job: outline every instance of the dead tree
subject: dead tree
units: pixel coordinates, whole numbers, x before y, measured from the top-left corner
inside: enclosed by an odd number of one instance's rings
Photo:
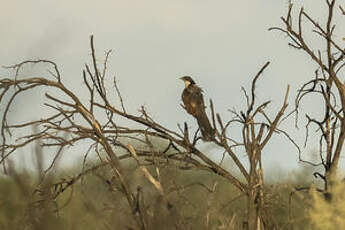
[[[249,230],[259,229],[262,225],[267,229],[275,229],[274,221],[264,207],[265,197],[264,192],[263,171],[261,160],[263,150],[274,134],[279,134],[287,137],[291,140],[287,133],[279,129],[278,125],[287,107],[287,102],[289,91],[288,87],[280,109],[272,118],[265,112],[270,101],[258,104],[255,95],[257,82],[262,73],[268,66],[269,62],[264,65],[253,79],[249,93],[243,89],[246,100],[246,110],[238,112],[230,111],[233,115],[226,122],[215,110],[210,99],[210,108],[212,116],[212,125],[215,130],[215,138],[212,142],[223,150],[223,155],[231,158],[241,175],[237,176],[227,170],[218,162],[211,158],[209,153],[200,150],[198,143],[203,140],[196,133],[192,134],[186,123],[177,131],[168,129],[154,120],[143,107],[138,115],[128,113],[115,79],[113,87],[116,91],[120,106],[116,107],[111,104],[109,98],[114,97],[106,89],[107,65],[110,52],[106,52],[106,56],[102,69],[97,62],[93,40],[91,35],[91,43],[92,65],[86,65],[82,73],[83,82],[89,94],[88,101],[83,103],[77,92],[73,92],[67,88],[56,64],[48,60],[28,60],[9,67],[14,70],[16,74],[14,78],[4,78],[0,80],[0,101],[3,107],[2,111],[1,134],[2,142],[0,147],[1,155],[0,163],[6,173],[6,160],[11,154],[33,142],[39,140],[42,147],[58,147],[57,156],[64,149],[83,140],[91,140],[90,148],[98,152],[100,148],[107,154],[108,158],[102,165],[106,164],[110,165],[117,183],[127,200],[139,229],[148,229],[147,215],[140,206],[141,195],[140,190],[132,191],[124,174],[120,160],[133,157],[138,163],[146,178],[152,183],[164,200],[167,209],[171,212],[178,212],[165,196],[165,192],[159,180],[159,175],[153,175],[139,162],[143,159],[155,166],[158,159],[184,163],[184,169],[192,169],[205,170],[217,174],[226,179],[235,186],[247,197],[248,218],[246,222]],[[55,113],[50,116],[22,123],[9,123],[8,118],[10,109],[17,97],[25,92],[35,90],[40,87],[46,88],[54,88],[63,98],[46,93],[45,97],[46,101],[44,105]],[[45,63],[53,68],[48,77],[35,77],[19,79],[18,73],[26,64]],[[24,135],[15,140],[11,136],[11,132],[30,127],[35,127],[36,132]],[[164,140],[168,143],[165,150],[157,151],[152,148],[152,138],[158,138]],[[72,186],[83,175],[79,175],[71,180],[58,185],[59,189],[57,193],[63,192],[68,186]],[[139,141],[149,148],[145,150],[125,144],[124,138]],[[243,136],[238,140],[231,138],[232,130],[240,130]],[[238,157],[245,150],[249,167],[245,166],[244,161]],[[121,126],[119,119],[131,122],[135,126]],[[116,154],[121,148],[128,152],[123,155]],[[169,149],[173,150],[173,154],[166,154]]]
[[[345,61],[344,57],[345,53],[345,46],[342,40],[343,34],[336,35],[336,26],[333,21],[336,14],[345,15],[342,6],[337,4],[337,0],[324,0],[326,8],[327,16],[323,22],[319,22],[312,17],[304,8],[299,9],[298,16],[293,16],[293,4],[290,4],[286,18],[282,17],[283,26],[271,28],[270,30],[277,30],[285,33],[290,41],[288,45],[299,51],[306,53],[314,62],[317,66],[313,76],[309,81],[304,83],[299,90],[295,101],[296,127],[302,100],[307,96],[311,96],[318,100],[322,106],[323,117],[318,119],[318,114],[306,113],[305,116],[307,121],[306,126],[306,130],[305,147],[308,140],[308,132],[311,126],[315,126],[319,134],[319,162],[306,161],[300,156],[300,161],[316,166],[322,165],[325,172],[315,172],[313,176],[321,178],[324,182],[324,191],[328,192],[330,183],[337,170],[342,152],[345,138],[345,94],[343,81]],[[309,26],[312,28],[312,34],[321,39],[323,43],[322,46],[313,46],[311,39],[305,28]]]

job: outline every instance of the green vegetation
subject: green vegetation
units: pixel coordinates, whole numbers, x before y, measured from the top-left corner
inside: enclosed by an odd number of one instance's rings
[[[326,199],[321,195],[314,190],[313,189],[311,193],[312,197],[312,207],[309,211],[310,220],[314,230],[326,230],[341,229],[345,224],[345,196],[344,192],[345,186],[343,183],[338,183],[332,187],[332,196],[328,199]]]
[[[77,177],[80,170],[75,168],[62,172],[49,173],[46,177],[44,183],[38,186],[38,178],[31,174],[24,172],[16,173],[12,170],[11,176],[0,178],[0,229],[8,230],[23,229],[135,229],[135,222],[124,195],[120,191],[115,182],[109,183],[113,179],[109,165],[91,171],[83,177]],[[241,229],[246,220],[246,197],[223,178],[208,172],[197,170],[181,170],[178,165],[168,164],[159,168],[160,181],[167,195],[168,200],[178,211],[174,216],[166,209],[159,194],[154,187],[144,176],[142,172],[133,161],[127,161],[124,165],[130,186],[134,190],[139,189],[140,197],[140,206],[149,216],[147,226],[151,229]],[[293,192],[294,185],[288,181],[265,186],[265,215],[269,215],[271,220],[281,229],[311,229],[310,225],[318,229],[334,229],[330,227],[324,228],[326,223],[334,223],[329,219],[345,206],[343,201],[334,206],[324,201],[322,197],[314,192],[311,200],[307,200],[311,197],[306,191]],[[74,178],[79,178],[75,183],[69,186],[62,192],[61,188]],[[157,175],[155,168],[148,167],[153,175]],[[318,224],[321,216],[323,216],[323,224]],[[343,220],[339,214],[338,225]],[[323,214],[326,210],[330,210],[329,215]],[[64,175],[75,175],[73,178]]]

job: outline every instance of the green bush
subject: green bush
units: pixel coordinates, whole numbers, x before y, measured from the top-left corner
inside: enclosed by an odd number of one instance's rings
[[[319,229],[326,230],[330,230],[343,229],[345,225],[345,183],[337,183],[331,187],[331,197],[328,195],[326,198],[324,194],[318,192],[314,189],[311,193],[312,199],[312,207],[309,211],[310,218],[313,229],[317,230]]]

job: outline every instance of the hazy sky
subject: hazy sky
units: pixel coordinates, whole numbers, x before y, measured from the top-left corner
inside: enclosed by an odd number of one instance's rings
[[[110,77],[116,73],[125,102],[130,110],[134,113],[142,104],[146,106],[154,118],[170,128],[177,130],[176,124],[188,121],[191,126],[196,126],[196,122],[178,106],[181,102],[180,95],[184,86],[178,78],[184,75],[191,75],[204,90],[206,99],[210,98],[214,100],[216,108],[224,118],[231,115],[226,110],[230,108],[242,109],[245,102],[240,90],[241,86],[248,87],[252,78],[267,60],[272,62],[258,83],[257,97],[259,101],[274,99],[270,109],[277,109],[281,104],[287,84],[291,84],[290,104],[292,109],[294,97],[298,86],[313,75],[314,67],[309,57],[288,47],[286,36],[278,32],[269,32],[268,27],[281,25],[280,16],[287,14],[288,0],[244,0],[238,1],[220,0],[216,1],[206,0],[133,0],[129,1],[109,0],[94,1],[82,0],[69,1],[65,0],[12,0],[1,3],[0,24],[1,31],[0,42],[0,65],[9,65],[30,58],[41,58],[55,60],[62,70],[64,82],[75,91],[81,87],[81,71],[85,63],[90,61],[89,36],[94,34],[98,57],[101,61],[105,50],[113,49],[113,55],[110,61]],[[286,141],[275,137],[264,153],[264,164],[289,169],[296,168],[298,164],[297,151]],[[12,111],[13,119],[34,118],[37,114],[37,110],[33,110],[31,104],[39,101],[34,94],[20,101]],[[322,0],[300,1],[310,13],[321,20],[327,16],[323,11],[325,4]],[[303,128],[298,131],[291,128],[291,123],[286,123],[299,145],[303,143]],[[313,103],[307,108],[317,110],[320,105]],[[317,148],[316,144],[303,151],[307,153]],[[38,73],[29,69],[25,74],[34,75]],[[7,71],[0,69],[0,76],[6,76]],[[27,108],[30,113],[21,113]]]

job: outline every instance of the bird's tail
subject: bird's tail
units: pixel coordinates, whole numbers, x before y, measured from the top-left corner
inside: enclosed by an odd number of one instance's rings
[[[196,117],[200,130],[202,135],[205,140],[210,141],[213,139],[214,139],[215,131],[212,127],[210,123],[206,113],[204,112],[202,113],[201,113],[197,116]]]

